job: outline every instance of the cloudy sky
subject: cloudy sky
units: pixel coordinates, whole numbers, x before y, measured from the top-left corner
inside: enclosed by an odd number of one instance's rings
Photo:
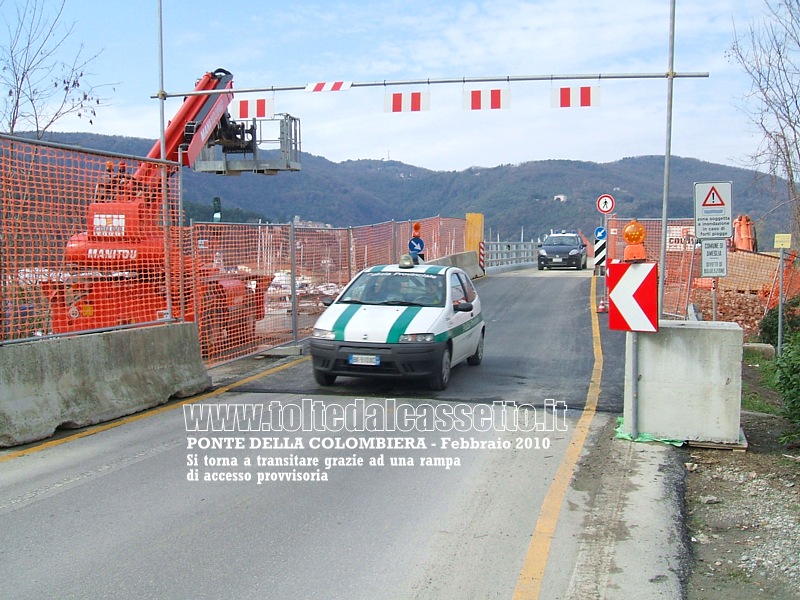
[[[58,129],[153,138],[159,137],[159,102],[151,97],[159,90],[159,21],[163,26],[164,89],[170,94],[190,91],[201,74],[221,67],[233,72],[236,89],[304,86],[309,83],[342,80],[357,83],[495,77],[598,75],[597,79],[562,81],[554,80],[354,87],[346,91],[325,93],[294,91],[253,94],[246,97],[272,99],[276,110],[301,119],[303,151],[339,162],[350,159],[391,159],[440,171],[551,159],[609,162],[631,156],[662,154],[666,149],[667,79],[601,79],[610,74],[665,74],[669,58],[669,0],[586,1],[582,0],[342,0],[252,1],[162,0],[160,21],[158,0],[114,3],[96,0],[67,0],[63,22],[75,24],[71,42],[83,44],[84,55],[100,54],[92,64],[91,83],[105,86],[100,94],[108,100],[91,126],[76,119],[61,121]],[[739,67],[726,57],[736,30],[743,32],[754,19],[763,19],[763,0],[676,0],[675,70],[679,73],[709,73],[708,78],[681,78],[674,83],[672,154],[740,167],[759,144],[744,109],[749,83]],[[584,108],[552,108],[550,95],[555,87],[600,86],[600,105]],[[429,93],[430,109],[423,112],[384,112],[385,93],[417,91]],[[464,91],[502,89],[508,105],[502,110],[467,111],[461,106]],[[167,120],[177,111],[181,99],[166,101]]]

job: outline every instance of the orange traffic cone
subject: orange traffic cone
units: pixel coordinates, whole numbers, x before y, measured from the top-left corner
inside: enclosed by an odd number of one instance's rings
[[[601,299],[597,308],[597,313],[606,313],[607,311],[606,305],[604,299]]]

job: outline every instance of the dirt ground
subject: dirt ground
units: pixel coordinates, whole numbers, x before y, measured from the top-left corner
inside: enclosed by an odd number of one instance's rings
[[[693,567],[687,590],[688,600],[750,600],[757,598],[776,600],[800,600],[800,450],[779,444],[779,438],[788,428],[786,421],[776,416],[742,412],[742,427],[749,446],[745,452],[723,449],[687,448],[685,458],[687,471],[686,490],[686,518],[693,551]],[[743,381],[752,389],[758,389],[767,400],[778,401],[774,392],[761,386],[757,370],[744,364]]]

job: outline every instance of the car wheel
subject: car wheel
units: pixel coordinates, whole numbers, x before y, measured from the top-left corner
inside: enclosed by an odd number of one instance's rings
[[[320,385],[325,386],[329,386],[333,384],[338,376],[316,369],[314,369],[314,377],[316,382]]]
[[[439,391],[445,390],[449,382],[451,367],[451,359],[450,348],[446,347],[442,354],[437,372],[431,377],[429,385],[432,390]]]
[[[482,331],[474,354],[467,358],[467,363],[471,366],[475,366],[479,365],[482,361],[484,348],[484,332]]]
[[[543,270],[543,266],[540,262],[537,266],[538,270]]]

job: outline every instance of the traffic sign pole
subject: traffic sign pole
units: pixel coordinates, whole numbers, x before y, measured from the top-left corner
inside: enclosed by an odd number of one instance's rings
[[[604,265],[602,269],[603,283],[603,295],[605,302],[606,306],[608,306],[608,290],[606,272],[607,274],[607,265]],[[608,241],[610,237],[608,234],[608,215],[604,214],[603,218],[604,224],[604,228],[607,233],[606,260],[606,264],[610,253],[610,249],[608,245]]]
[[[596,206],[598,210],[603,216],[603,227],[602,227],[604,239],[608,240],[608,214],[614,210],[615,204],[614,198],[609,194],[601,194],[596,201]],[[599,272],[596,264],[595,267],[595,276],[599,275],[604,277],[602,299],[598,308],[597,312],[606,312],[609,303],[607,282],[605,275],[607,270],[604,262],[600,267]],[[606,240],[606,258],[608,255],[608,243]],[[598,229],[594,235],[597,238]]]
[[[694,201],[695,235],[701,242],[701,276],[712,277],[712,320],[716,322],[717,314],[717,299],[718,277],[727,275],[727,239],[733,235],[732,204],[732,182],[694,182]],[[719,255],[720,249],[723,254]]]
[[[778,327],[777,356],[780,357],[782,353],[783,323],[784,288],[784,254],[785,250],[783,246],[779,250],[779,304]]]
[[[594,239],[593,276],[596,277],[604,275],[606,260],[607,262],[607,230],[603,227],[596,227],[594,234]],[[607,304],[605,284],[605,277],[603,285],[601,289],[601,299],[597,308],[597,313],[602,313],[607,312]]]
[[[784,268],[785,248],[791,248],[791,234],[775,234],[774,239],[774,247],[779,249],[779,292],[778,315],[778,329],[777,356],[781,356],[782,352],[783,330],[784,287]]]

